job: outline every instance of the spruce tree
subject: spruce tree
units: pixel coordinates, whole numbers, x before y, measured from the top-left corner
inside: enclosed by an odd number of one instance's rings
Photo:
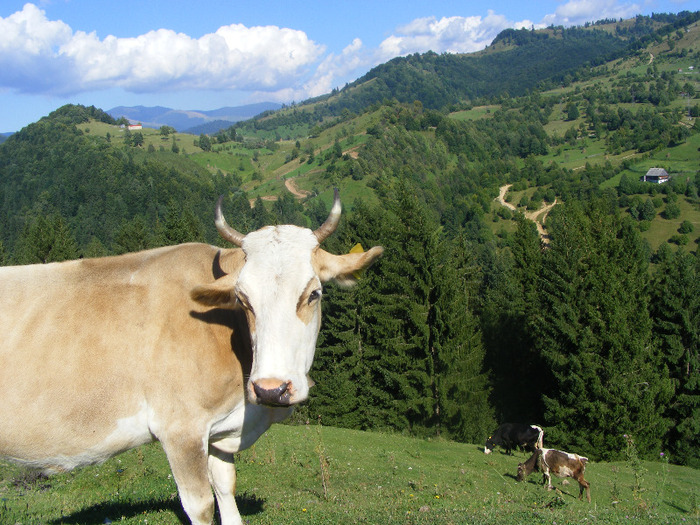
[[[376,317],[378,300],[377,295],[380,282],[383,278],[382,265],[384,258],[361,275],[356,285],[349,289],[340,289],[331,283],[325,286],[323,298],[323,320],[311,375],[317,386],[310,390],[309,410],[311,419],[316,420],[319,416],[325,424],[361,429],[402,427],[403,423],[395,421],[390,413],[391,398],[378,371],[383,349],[372,345],[368,342],[370,331],[381,329],[384,320]],[[384,222],[385,210],[357,202],[353,213],[345,212],[337,232],[324,243],[324,247],[333,253],[347,253],[359,242],[365,247],[381,244],[379,237]]]
[[[489,402],[490,386],[489,378],[484,369],[485,348],[478,320],[474,313],[476,285],[473,257],[464,244],[459,244],[452,254],[446,253],[444,263],[434,268],[435,280],[435,301],[429,324],[431,329],[431,340],[436,370],[435,409],[437,413],[437,428],[443,436],[471,443],[481,441],[494,425],[494,412]]]
[[[15,263],[20,264],[30,264],[56,262],[78,258],[78,250],[77,243],[66,221],[58,214],[54,213],[47,215],[40,215],[32,220],[25,229],[22,236],[17,243],[15,251]]]
[[[171,200],[168,206],[164,222],[160,228],[157,236],[159,245],[174,245],[189,242],[204,242],[204,228],[201,222],[187,205],[183,205]]]
[[[673,423],[665,439],[665,445],[672,461],[698,468],[700,463],[700,276],[697,257],[679,250],[675,254],[662,260],[654,272],[651,299],[651,312],[655,335],[659,343],[664,360],[669,369],[675,388],[674,397],[667,407],[665,414]]]
[[[551,375],[548,383],[542,385],[550,443],[593,458],[620,458],[625,445],[624,434],[632,436],[641,455],[648,456],[658,452],[669,424],[663,413],[672,392],[668,372],[654,343],[648,303],[648,282],[646,250],[633,226],[614,212],[608,202],[597,201],[585,204],[574,202],[559,206],[550,216],[551,242],[544,255],[540,284],[540,311],[532,325],[534,344],[542,356]]]
[[[424,436],[442,434],[463,439],[472,439],[483,434],[492,423],[488,406],[488,385],[483,370],[483,350],[481,335],[469,309],[469,297],[463,277],[465,271],[459,267],[450,243],[443,237],[437,223],[409,184],[401,182],[397,186],[382,228],[385,250],[381,268],[382,278],[377,284],[377,293],[369,311],[366,339],[370,348],[379,350],[369,374],[373,385],[382,385],[382,392],[374,392],[384,415],[382,424]]]
[[[493,399],[499,422],[541,423],[543,411],[540,389],[532,386],[543,382],[543,365],[541,357],[535,350],[529,325],[533,316],[538,310],[538,297],[537,290],[542,258],[542,244],[534,223],[518,214],[516,218],[518,227],[509,245],[511,249],[499,254],[482,251],[482,264],[485,273],[482,288],[483,305],[481,316],[487,350],[486,360],[494,378]]]
[[[129,221],[124,221],[115,236],[113,248],[114,253],[119,254],[130,252],[135,252],[147,249],[152,248],[157,244],[154,239],[154,235],[150,230],[146,221],[142,215],[137,215]]]

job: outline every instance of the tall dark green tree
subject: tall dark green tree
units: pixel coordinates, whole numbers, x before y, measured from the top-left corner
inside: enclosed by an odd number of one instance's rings
[[[700,266],[698,256],[678,250],[675,254],[661,260],[653,275],[651,299],[651,312],[655,334],[675,387],[674,396],[664,415],[673,422],[664,443],[672,461],[700,468]]]
[[[124,221],[115,236],[113,248],[114,253],[119,254],[130,252],[135,252],[155,247],[158,244],[154,234],[143,217],[144,216],[138,215],[130,220]]]
[[[15,246],[15,263],[20,264],[30,264],[56,262],[78,258],[79,253],[76,241],[65,220],[58,214],[54,213],[47,215],[40,215],[30,222]]]
[[[469,309],[469,295],[450,242],[443,237],[436,221],[418,198],[412,185],[400,182],[388,207],[391,212],[383,225],[385,254],[374,313],[379,321],[369,328],[368,341],[373,347],[383,349],[373,372],[391,397],[390,404],[384,407],[400,430],[408,429],[416,435],[445,435],[468,439],[482,436],[493,422],[488,407],[488,385],[483,370],[483,349],[480,333]]]
[[[542,421],[543,410],[540,386],[543,380],[543,365],[541,357],[534,347],[529,325],[533,316],[538,310],[538,290],[542,259],[542,244],[534,223],[518,213],[516,220],[518,225],[510,243],[510,250],[499,254],[490,253],[488,259],[481,262],[485,272],[482,290],[483,305],[481,316],[487,350],[486,361],[493,372],[494,384],[492,399],[500,422],[538,423]]]
[[[267,210],[261,197],[258,197],[255,201],[252,210],[252,220],[251,222],[253,230],[256,230],[264,226],[269,225],[274,223],[274,215]]]
[[[158,232],[158,244],[163,245],[174,245],[189,242],[204,242],[204,228],[200,220],[198,219],[187,205],[171,201],[168,206],[165,219],[162,225],[161,231]]]
[[[580,114],[578,107],[575,102],[569,102],[566,107],[565,111],[567,116],[566,120],[571,121],[575,120],[579,118]]]
[[[478,319],[475,315],[476,273],[473,256],[469,251],[470,245],[460,245],[456,250],[444,254],[445,260],[432,270],[435,276],[434,304],[430,321],[431,345],[436,372],[435,400],[437,416],[437,428],[443,436],[466,442],[480,442],[494,425],[494,411],[489,401],[490,381],[484,369],[485,348]]]
[[[369,344],[369,333],[386,322],[376,317],[379,284],[383,278],[382,259],[360,277],[358,283],[350,289],[342,289],[330,284],[326,286],[323,299],[323,312],[324,316],[311,375],[317,385],[310,391],[309,412],[313,420],[320,416],[324,424],[360,429],[400,427],[401,423],[393,421],[394,414],[390,413],[391,397],[378,373],[378,367],[385,349]],[[352,214],[345,213],[337,233],[325,242],[324,247],[334,253],[349,252],[357,242],[366,247],[380,244],[381,229],[385,221],[385,210],[358,201]]]
[[[552,378],[542,386],[546,422],[549,426],[549,442],[595,458],[621,457],[625,445],[624,434],[632,436],[641,455],[648,456],[660,451],[669,423],[664,413],[672,392],[668,370],[654,341],[648,301],[648,268],[645,248],[631,222],[620,218],[608,201],[596,200],[589,203],[571,202],[555,208],[550,216],[551,242],[544,255],[540,283],[540,310],[532,325],[534,345],[544,359]]]
[[[297,200],[291,192],[285,192],[273,203],[273,212],[276,216],[275,222],[279,224],[294,224],[302,226],[306,226],[306,220],[302,213],[303,209],[302,205]]]

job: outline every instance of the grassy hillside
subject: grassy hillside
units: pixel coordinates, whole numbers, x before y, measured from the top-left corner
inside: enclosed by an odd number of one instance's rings
[[[591,484],[592,504],[577,500],[579,485],[553,481],[558,490],[549,493],[540,483],[541,476],[535,473],[524,482],[516,482],[517,464],[527,458],[526,453],[484,455],[482,445],[412,439],[403,436],[338,429],[329,427],[275,425],[255,446],[239,455],[237,500],[245,522],[253,524],[340,524],[359,523],[462,524],[579,523],[697,523],[700,518],[700,472],[661,461],[636,463],[632,454],[626,462],[588,464],[585,477]],[[48,478],[37,478],[13,466],[0,468],[0,523],[100,524],[109,522],[179,524],[182,516],[174,482],[159,444],[154,444],[123,454],[102,465]]]
[[[615,93],[634,83],[646,90],[654,89],[661,75],[674,74],[674,81],[681,89],[689,83],[697,94],[692,98],[678,97],[661,105],[643,101],[610,103],[613,111],[622,110],[633,112],[661,109],[665,112],[686,113],[689,105],[697,104],[697,95],[700,91],[700,70],[688,69],[698,61],[700,26],[697,21],[678,31],[664,29],[664,18],[649,20],[643,19],[618,22],[604,21],[580,31],[565,32],[552,28],[538,32],[509,32],[495,41],[491,49],[478,55],[488,56],[531,46],[554,46],[547,52],[556,54],[558,42],[565,38],[569,42],[585,41],[601,32],[618,35],[619,40],[629,43],[632,38],[646,36],[645,45],[594,68],[583,68],[556,87],[534,93],[542,99],[555,99],[543,128],[550,141],[557,142],[574,128],[579,136],[575,142],[550,146],[548,154],[536,156],[545,166],[554,163],[561,168],[576,171],[591,166],[609,164],[616,167],[624,164],[624,171],[605,181],[601,187],[615,188],[623,174],[637,178],[650,167],[662,165],[675,177],[694,177],[700,157],[697,132],[679,146],[644,152],[634,149],[611,150],[606,144],[607,137],[596,135],[587,121],[586,108],[589,92]],[[214,173],[234,174],[250,199],[261,197],[268,203],[289,190],[287,179],[291,179],[301,195],[330,194],[330,186],[339,186],[347,206],[357,197],[373,201],[376,191],[376,173],[363,178],[345,176],[357,159],[363,157],[363,149],[368,140],[367,130],[381,122],[385,115],[380,106],[365,107],[358,115],[345,111],[342,116],[331,116],[327,110],[344,96],[339,92],[242,123],[239,131],[245,142],[214,143],[210,152],[204,152],[196,145],[198,136],[178,133],[164,138],[155,130],[143,129],[144,143],[141,150],[170,151],[173,141],[187,158]],[[492,118],[495,112],[508,107],[500,103],[475,106],[465,102],[465,107],[450,114],[455,120],[473,122]],[[382,78],[382,73],[409,64],[432,63],[438,56],[414,56],[373,72],[366,83],[370,84]],[[119,141],[120,131],[105,129],[106,124],[92,123],[82,128],[103,135],[109,131],[114,141]],[[579,109],[579,117],[570,120],[566,110],[568,103],[574,103]],[[442,71],[444,77],[459,76],[456,63],[449,68]],[[695,119],[684,118],[678,125],[692,128]],[[505,99],[509,106],[517,105],[510,111],[519,112],[517,99]],[[328,152],[337,147],[343,152],[342,158],[335,157]],[[386,151],[387,155],[400,155],[401,151]],[[427,135],[432,141],[435,132],[428,130]],[[424,167],[416,165],[411,168],[418,172]],[[358,81],[351,91],[364,84]]]
[[[663,167],[674,177],[694,180],[700,160],[700,135],[693,128],[696,119],[687,117],[689,107],[697,104],[697,95],[700,91],[700,71],[690,68],[698,56],[700,26],[696,21],[683,32],[670,33],[665,39],[652,40],[646,47],[592,69],[581,80],[533,94],[533,101],[545,105],[546,119],[543,129],[551,143],[547,154],[535,156],[543,166],[555,165],[575,175],[590,166],[610,166],[611,175],[599,187],[616,189],[623,175],[636,180],[651,167]],[[376,169],[376,158],[368,159],[365,146],[375,138],[367,132],[387,124],[386,106],[371,107],[357,115],[346,112],[342,117],[320,117],[321,102],[315,101],[297,107],[282,109],[239,129],[243,142],[213,143],[211,151],[203,151],[197,145],[199,136],[177,133],[164,138],[157,130],[143,129],[144,144],[133,151],[160,153],[174,163],[177,158],[183,170],[191,161],[213,174],[233,175],[232,183],[241,187],[251,201],[261,196],[267,206],[285,192],[294,191],[298,197],[319,195],[329,203],[332,185],[340,187],[345,205],[350,208],[357,198],[374,203],[382,172]],[[642,100],[610,103],[613,112],[626,111],[632,114],[657,110],[678,120],[676,125],[691,130],[682,144],[645,151],[634,148],[610,149],[609,139],[615,132],[596,133],[587,113],[591,93],[618,93],[632,86],[650,93],[659,83],[662,76],[665,83],[683,88],[691,86],[696,93],[693,99],[679,96],[662,104]],[[685,239],[684,249],[694,250],[700,237],[699,211],[693,197],[680,200],[682,214],[679,220],[664,220],[665,201],[657,209],[657,216],[643,233],[653,250],[677,236],[680,223],[688,219],[695,228]],[[518,115],[529,103],[526,96],[478,106],[468,105],[449,114],[456,121],[477,125],[504,110]],[[93,135],[110,133],[113,143],[120,144],[123,131],[107,124],[93,122],[80,128]],[[490,223],[495,234],[507,234],[515,229],[513,221],[499,221],[499,207],[493,204]],[[524,193],[532,195],[538,187],[536,180],[529,180],[526,192],[511,194],[512,202],[519,203]],[[422,134],[433,150],[438,143],[435,128],[427,128]],[[433,167],[413,164],[410,170],[432,176]],[[572,120],[566,111],[569,104],[577,105],[579,115]],[[384,149],[387,157],[403,155],[397,143],[395,149]],[[457,165],[458,155],[451,155],[443,172]],[[178,146],[179,156],[169,155],[173,144]],[[562,140],[572,131],[577,140]],[[363,167],[363,176],[354,176],[358,166]],[[516,163],[521,169],[525,160],[515,158]],[[539,188],[545,192],[550,185]]]

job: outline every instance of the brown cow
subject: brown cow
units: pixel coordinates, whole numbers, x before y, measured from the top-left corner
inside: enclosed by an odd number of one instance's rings
[[[551,473],[562,478],[570,477],[575,479],[579,484],[580,488],[579,499],[582,499],[584,488],[586,491],[587,499],[590,504],[591,499],[590,494],[590,483],[584,479],[585,466],[589,458],[553,449],[543,449],[536,450],[534,454],[524,463],[518,464],[518,471],[517,480],[522,481],[534,471],[541,471],[543,474],[543,484],[547,483],[550,490],[554,488],[551,483]]]
[[[234,453],[250,446],[273,424],[290,416],[294,405],[308,398],[310,372],[321,318],[322,282],[332,280],[351,285],[354,272],[367,267],[383,253],[380,246],[366,252],[335,256],[318,246],[336,227],[341,213],[338,193],[327,221],[317,231],[294,226],[267,227],[243,236],[229,226],[221,213],[221,199],[216,208],[219,234],[240,248],[223,249],[203,244],[185,244],[112,257],[27,266],[0,268],[0,455],[47,472],[62,471],[103,461],[117,453],[159,439],[167,455],[184,509],[194,525],[211,524],[214,514],[214,493],[223,525],[240,525],[242,521],[234,499],[235,480]]]

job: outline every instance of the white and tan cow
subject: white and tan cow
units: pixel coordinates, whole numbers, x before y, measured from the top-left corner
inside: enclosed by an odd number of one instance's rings
[[[240,248],[223,249],[203,244],[186,244],[113,257],[0,269],[0,455],[52,473],[103,461],[114,455],[153,440],[160,440],[168,458],[184,509],[193,524],[210,524],[214,515],[214,493],[223,525],[242,523],[234,498],[235,480],[234,453],[252,445],[271,424],[289,417],[295,404],[305,400],[309,391],[309,376],[321,319],[320,302],[323,282],[332,280],[351,285],[354,273],[370,265],[383,252],[380,246],[363,253],[335,256],[318,246],[336,227],[341,213],[338,193],[327,221],[317,231],[289,225],[263,228],[243,236],[229,226],[221,213],[221,199],[216,207],[217,227],[222,236]]]

